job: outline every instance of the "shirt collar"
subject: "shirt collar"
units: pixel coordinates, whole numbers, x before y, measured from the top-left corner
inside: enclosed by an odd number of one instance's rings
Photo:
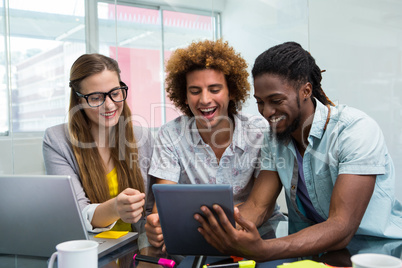
[[[191,139],[195,146],[204,144],[203,143],[203,141],[199,133],[198,129],[196,125],[196,121],[194,116],[190,118],[191,123],[189,125],[189,134],[191,138]]]
[[[323,104],[315,98],[314,99],[316,104],[313,121],[309,134],[308,140],[309,144],[313,145],[313,141],[312,137],[316,138],[321,139],[324,133],[324,129],[326,122],[328,114],[328,107]],[[294,154],[296,157],[296,152],[292,142],[288,141],[288,142],[284,144],[287,148],[291,150]]]
[[[239,115],[235,114],[234,116],[233,114],[234,122],[234,126],[235,124],[234,131],[232,141],[230,145],[228,146],[235,146],[243,150],[245,149],[245,146],[244,131],[248,131],[245,129],[243,129],[242,123],[243,123],[240,117],[242,115]],[[193,141],[194,145],[205,145],[204,141],[203,141],[201,136],[196,125],[196,121],[193,116],[190,120],[192,121],[189,127],[191,140]]]
[[[245,146],[246,144],[244,136],[245,136],[245,131],[248,131],[246,127],[244,125],[243,127],[243,122],[241,119],[241,115],[233,115],[235,124],[235,127],[233,135],[232,142],[233,146],[235,146],[243,150],[244,151],[245,150]]]
[[[316,99],[315,98],[316,104],[316,106],[312,126],[310,130],[309,137],[309,142],[311,142],[310,139],[311,136],[321,139],[324,133],[324,129],[326,122],[328,114],[328,107],[326,106]]]

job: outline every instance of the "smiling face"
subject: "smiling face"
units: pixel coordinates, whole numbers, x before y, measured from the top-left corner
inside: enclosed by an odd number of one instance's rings
[[[107,96],[104,103],[100,106],[94,108],[89,106],[84,98],[80,98],[80,101],[84,109],[85,113],[91,122],[91,131],[97,132],[109,129],[117,124],[123,109],[124,102],[114,102]],[[80,86],[81,90],[80,93],[85,95],[96,92],[103,92],[107,93],[114,88],[120,87],[119,79],[117,73],[113,71],[105,70],[100,73],[92,75],[86,78],[81,82]]]
[[[291,136],[300,126],[300,124],[305,118],[303,111],[303,104],[300,103],[300,99],[304,99],[309,98],[309,92],[304,91],[304,87],[296,90],[295,87],[288,83],[280,76],[272,74],[263,74],[254,78],[254,86],[255,92],[254,97],[256,98],[259,112],[269,123],[272,131],[280,141],[287,141]]]
[[[186,75],[187,89],[187,96],[186,103],[195,117],[198,129],[204,128],[205,129],[219,129],[228,126],[228,109],[230,98],[227,83],[224,74],[220,71],[209,69],[199,70],[190,72]]]

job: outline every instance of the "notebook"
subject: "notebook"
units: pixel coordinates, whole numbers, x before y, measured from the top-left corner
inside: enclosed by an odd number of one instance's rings
[[[201,205],[205,205],[211,209],[213,204],[218,204],[222,207],[233,226],[235,226],[233,215],[234,208],[233,203],[233,191],[231,185],[187,184],[153,184],[152,189],[154,194],[167,252],[171,255],[194,255],[217,256],[222,256],[223,254],[209,244],[197,230],[200,225],[193,217],[195,213],[203,214],[200,209]]]
[[[99,242],[98,252],[98,256],[101,257],[126,244],[138,238],[138,233],[134,232],[130,232],[126,235],[117,239],[113,239],[93,238],[94,234],[87,233],[74,191],[70,176],[38,175],[0,175],[0,253],[34,256],[50,257],[52,253],[56,251],[55,246],[62,242],[71,240],[90,239]]]

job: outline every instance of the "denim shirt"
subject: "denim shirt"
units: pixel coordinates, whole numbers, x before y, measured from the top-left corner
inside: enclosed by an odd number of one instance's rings
[[[341,174],[376,175],[375,189],[361,223],[356,234],[368,235],[391,238],[402,238],[402,204],[396,200],[394,195],[395,181],[394,166],[387,149],[381,129],[374,120],[359,110],[343,105],[331,106],[330,119],[324,132],[328,112],[328,108],[316,100],[316,107],[313,122],[308,139],[308,145],[303,157],[303,170],[308,194],[315,209],[322,218],[328,219],[331,196],[337,177]],[[265,133],[265,145],[261,153],[261,170],[277,171],[284,188],[289,216],[289,232],[294,233],[314,224],[299,211],[296,201],[298,170],[295,147],[292,142],[285,144],[278,142],[267,133]]]

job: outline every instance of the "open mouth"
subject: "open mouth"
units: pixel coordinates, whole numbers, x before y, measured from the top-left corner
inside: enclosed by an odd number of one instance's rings
[[[102,116],[107,117],[111,117],[115,115],[116,111],[110,111],[112,112],[102,113],[101,114]]]
[[[214,114],[217,108],[215,107],[211,108],[199,109],[203,116],[208,117]]]
[[[286,118],[285,117],[283,114],[282,116],[278,117],[271,117],[267,120],[271,123],[276,124],[280,121]]]

